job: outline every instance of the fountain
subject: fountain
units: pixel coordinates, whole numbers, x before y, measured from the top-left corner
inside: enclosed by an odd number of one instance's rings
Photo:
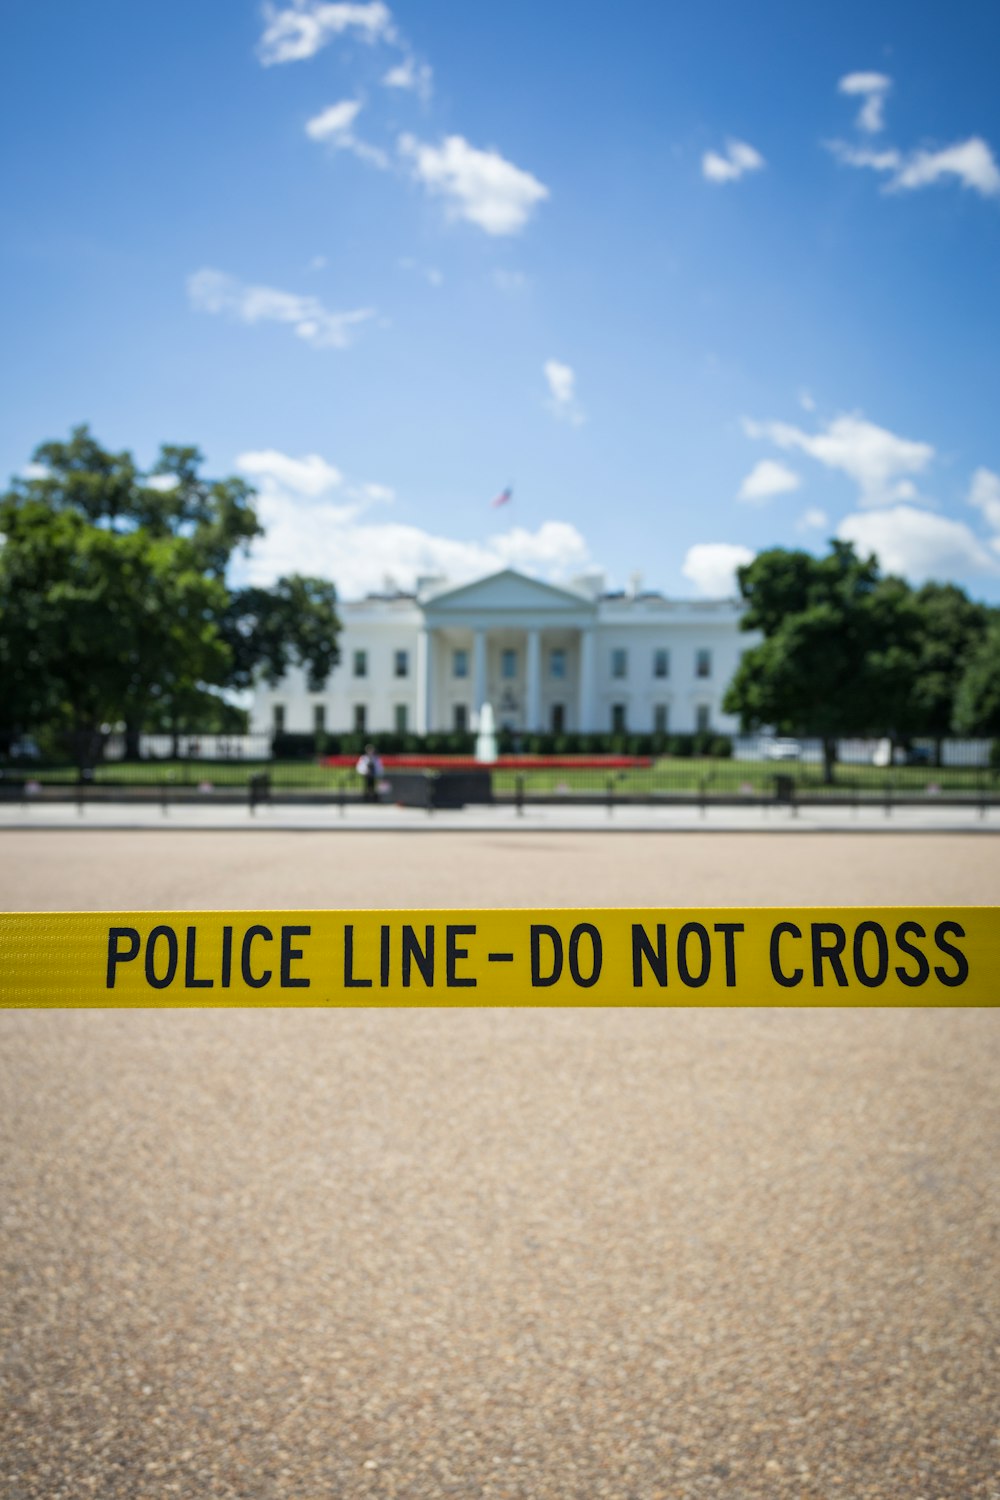
[[[498,757],[496,733],[492,705],[488,702],[482,706],[479,715],[478,729],[475,747],[475,759],[481,763],[494,763]]]

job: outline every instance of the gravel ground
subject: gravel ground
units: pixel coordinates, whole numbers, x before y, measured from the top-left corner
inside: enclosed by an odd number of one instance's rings
[[[7,1497],[315,1497],[319,1496],[652,1497],[988,1497],[996,1494],[998,1029],[987,1011],[543,1012],[82,1012],[2,1015],[3,1408],[0,1467]]]
[[[996,1358],[1000,1319],[1000,1032],[994,1011],[541,1010],[495,1011],[0,1012],[0,1492],[6,1500],[155,1500],[167,1496],[276,1500],[365,1496],[777,1500],[993,1500],[1000,1495]],[[997,901],[998,840],[938,837],[633,839],[619,836],[378,838],[51,833],[6,836],[0,904],[19,906],[355,905],[669,901]]]
[[[331,833],[73,830],[69,831],[7,831],[0,835],[0,909],[215,909],[446,906],[821,904],[1000,904],[1000,837],[992,834],[856,833],[770,833],[655,834],[544,832]]]

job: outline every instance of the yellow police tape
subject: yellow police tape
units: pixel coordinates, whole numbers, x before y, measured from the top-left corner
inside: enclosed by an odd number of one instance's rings
[[[897,908],[812,909],[655,909],[45,913],[0,915],[0,1002],[4,1007],[427,1006],[627,1005],[632,1006],[857,1005],[994,1006],[1000,986],[1000,908]]]

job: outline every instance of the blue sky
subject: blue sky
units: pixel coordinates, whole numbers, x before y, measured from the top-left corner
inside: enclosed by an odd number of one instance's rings
[[[979,597],[1000,601],[1000,105],[996,87],[1000,9],[983,3],[677,6],[646,2],[619,12],[595,3],[501,4],[221,0],[6,0],[2,90],[5,397],[0,415],[0,468],[21,471],[36,443],[88,420],[101,440],[151,463],[161,441],[198,443],[212,473],[242,472],[258,486],[267,535],[238,569],[262,582],[292,568],[332,576],[345,596],[435,572],[462,579],[509,563],[558,580],[592,569],[681,596],[727,592],[734,564],[769,544],[823,548],[830,535],[847,536],[911,579],[954,578]]]

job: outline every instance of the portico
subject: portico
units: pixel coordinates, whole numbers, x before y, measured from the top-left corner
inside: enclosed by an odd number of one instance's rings
[[[549,729],[574,730],[591,721],[595,659],[593,644],[596,607],[579,594],[539,582],[510,571],[459,588],[447,589],[426,600],[417,659],[417,733],[474,727],[484,703],[492,703],[498,726],[531,734]]]

